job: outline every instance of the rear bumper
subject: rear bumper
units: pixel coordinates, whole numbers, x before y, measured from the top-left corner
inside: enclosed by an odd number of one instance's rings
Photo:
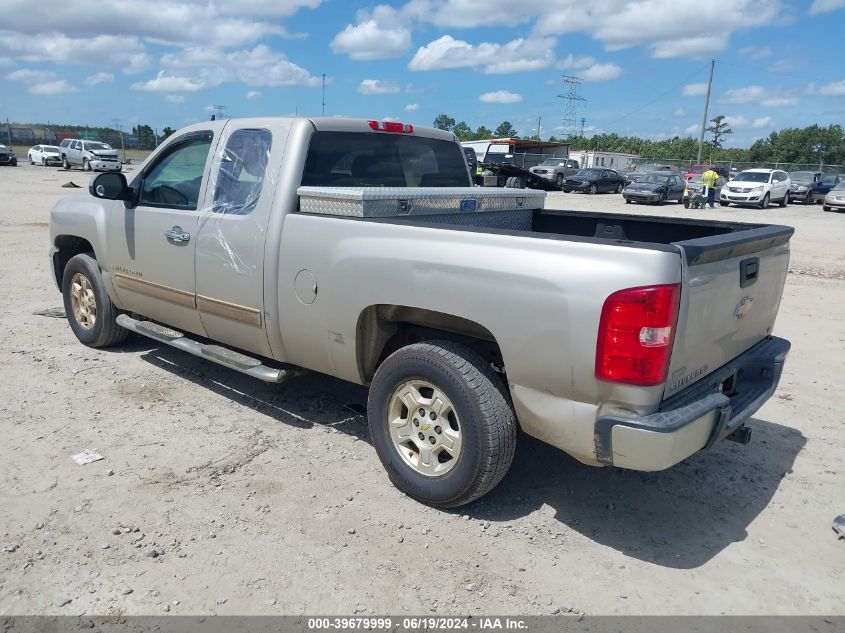
[[[595,432],[597,458],[601,463],[642,471],[656,471],[668,468],[699,451],[709,448],[741,427],[775,392],[791,344],[784,339],[769,337],[689,388],[665,401],[656,413],[640,417],[602,416],[597,419]]]

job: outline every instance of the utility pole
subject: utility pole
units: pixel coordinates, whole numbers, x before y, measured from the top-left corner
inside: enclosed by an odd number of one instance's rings
[[[123,155],[123,163],[126,163],[126,157],[124,139],[120,120],[114,118],[113,123],[118,130],[120,135],[121,147]]]
[[[715,59],[711,59],[708,83],[707,87],[704,110],[699,139],[697,161],[700,165],[702,159],[703,145],[705,131],[707,120],[712,83],[715,63]]]
[[[579,77],[575,76],[562,76],[566,92],[557,96],[564,101],[563,134],[566,138],[570,138],[575,135],[576,121],[576,112],[578,103],[587,101],[582,97],[578,96],[577,91],[583,80]]]
[[[585,119],[583,116],[580,121],[581,124],[580,129],[580,137],[583,138],[584,136]]]
[[[537,140],[539,141],[543,140],[541,138],[541,116],[542,115],[538,116],[537,133]]]
[[[326,76],[324,72],[322,75],[322,116],[325,116],[325,84]]]

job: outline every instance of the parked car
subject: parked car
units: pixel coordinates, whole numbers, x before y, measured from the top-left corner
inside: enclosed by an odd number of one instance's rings
[[[695,201],[699,195],[704,196],[704,185],[701,179],[701,174],[687,181],[685,190],[681,201],[685,208],[695,207]],[[715,200],[719,200],[721,190],[726,182],[725,178],[720,176],[716,181],[715,190]],[[706,204],[706,198],[700,203],[701,204]]]
[[[762,209],[767,208],[771,202],[778,202],[781,207],[787,206],[790,201],[791,180],[785,171],[770,169],[749,169],[741,172],[721,189],[719,199],[721,206],[728,206],[732,204],[757,206]]]
[[[63,139],[59,147],[63,165],[65,169],[70,169],[75,165],[86,171],[99,170],[121,171],[122,166],[118,158],[118,152],[105,143],[94,141],[74,139]]]
[[[794,171],[788,173],[791,181],[790,196],[792,202],[799,202],[806,205],[815,203],[816,199],[814,190],[814,186],[823,175],[821,172],[803,171]]]
[[[62,161],[59,147],[50,145],[36,145],[28,150],[28,157],[30,164],[41,164],[42,166],[53,165],[51,164],[61,165]]]
[[[5,145],[0,144],[0,165],[17,166],[17,158],[15,152],[9,148]]]
[[[626,203],[636,202],[662,205],[666,202],[673,201],[681,201],[685,189],[683,181],[680,176],[658,172],[646,175],[634,182],[627,185],[623,191],[623,196]]]
[[[833,187],[825,196],[823,200],[823,211],[841,210],[845,210],[845,182],[841,182]]]
[[[565,179],[561,189],[565,192],[571,192],[575,191],[593,194],[600,192],[612,192],[621,193],[626,185],[625,180],[619,173],[614,170],[601,168],[589,168],[581,170],[575,175]]]
[[[565,179],[576,174],[580,171],[580,165],[579,160],[563,158],[548,158],[538,165],[530,168],[530,172],[547,180],[554,182],[557,186],[562,187]]]
[[[813,186],[813,194],[815,199],[819,200],[823,200],[832,189],[841,183],[845,181],[845,174],[828,173],[824,173]]]
[[[309,370],[369,387],[367,416],[372,446],[394,484],[409,496],[436,507],[456,507],[482,496],[502,480],[513,458],[519,430],[557,446],[586,463],[652,471],[664,469],[726,438],[747,443],[749,418],[775,392],[790,344],[771,335],[787,273],[791,227],[544,210],[545,192],[471,187],[461,147],[450,132],[392,122],[328,118],[254,118],[203,122],[175,132],[156,149],[127,182],[124,173],[102,173],[91,179],[87,195],[61,199],[50,213],[50,254],[71,330],[81,343],[93,347],[117,346],[131,332],[264,381],[277,383]]]
[[[625,174],[626,183],[631,183],[647,175],[658,172],[676,175],[681,175],[681,171],[672,166],[656,164],[649,164],[645,165],[641,165]]]

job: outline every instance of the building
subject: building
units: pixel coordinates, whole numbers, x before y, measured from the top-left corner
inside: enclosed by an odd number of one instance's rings
[[[609,152],[594,150],[586,150],[572,149],[569,153],[569,157],[578,160],[582,168],[600,167],[604,167],[616,170],[621,170],[630,169],[640,162],[641,156],[637,154],[632,154],[616,152]]]

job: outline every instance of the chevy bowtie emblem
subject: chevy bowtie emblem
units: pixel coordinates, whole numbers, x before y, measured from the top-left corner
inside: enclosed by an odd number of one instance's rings
[[[738,303],[736,307],[734,312],[734,316],[738,319],[743,319],[747,315],[751,308],[753,303],[753,299],[747,295]]]

